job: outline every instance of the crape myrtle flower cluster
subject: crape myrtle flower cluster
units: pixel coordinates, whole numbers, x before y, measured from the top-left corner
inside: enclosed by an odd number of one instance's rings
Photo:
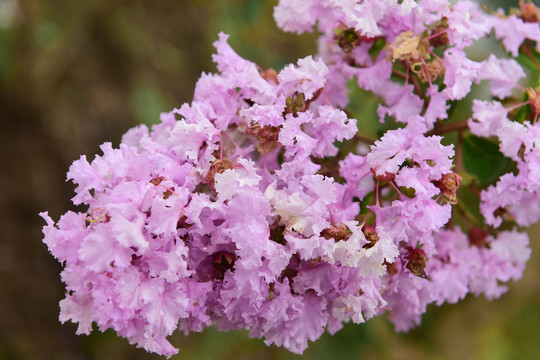
[[[111,328],[141,348],[171,357],[177,351],[166,338],[178,328],[187,334],[215,324],[220,330],[247,329],[250,335],[300,354],[325,331],[336,333],[346,321],[361,323],[385,312],[398,330],[407,330],[418,324],[428,304],[454,303],[471,293],[493,299],[505,292],[504,282],[520,279],[530,254],[527,236],[519,226],[527,226],[540,219],[540,153],[538,149],[540,96],[517,59],[525,59],[538,67],[539,15],[537,7],[522,0],[510,16],[464,0],[452,6],[447,0],[341,0],[281,0],[275,10],[275,20],[284,31],[300,32],[319,30],[319,56],[303,58],[279,71],[263,69],[236,54],[222,32],[215,44],[218,74],[203,74],[196,85],[193,102],[161,115],[161,122],[149,129],[143,124],[126,132],[118,149],[105,142],[101,147],[103,153],[90,162],[83,156],[72,164],[67,175],[77,186],[73,204],[87,206],[87,212],[67,212],[56,223],[45,213],[44,241],[53,255],[65,265],[61,277],[66,286],[66,298],[60,302],[60,320],[78,323],[78,334],[90,334],[94,322],[101,331]],[[377,112],[381,123],[392,124],[373,142],[362,135],[362,113],[349,117],[347,84],[353,81],[382,99]],[[490,55],[482,61],[471,61],[464,49],[493,33],[509,55],[503,59]],[[472,85],[486,80],[490,98],[473,100],[469,118],[455,122],[453,110],[471,91]],[[474,153],[480,143],[493,150],[508,166],[501,169],[499,160],[485,173],[476,173],[470,162],[486,151]],[[460,193],[466,187],[476,196],[477,217]],[[457,141],[447,141],[446,136],[458,132]]]

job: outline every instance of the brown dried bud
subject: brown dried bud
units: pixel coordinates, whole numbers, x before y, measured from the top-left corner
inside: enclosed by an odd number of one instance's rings
[[[234,165],[230,160],[226,159],[221,159],[223,160],[218,160],[214,161],[209,170],[205,178],[207,182],[212,188],[214,187],[215,179],[215,175],[218,174],[222,173],[226,170],[231,169],[235,166]]]
[[[167,189],[163,194],[163,199],[165,199],[165,200],[169,198],[169,197],[173,195],[173,192],[169,189]]]
[[[420,34],[415,35],[411,29],[400,34],[389,46],[388,60],[394,61],[399,60],[407,62],[411,66],[416,63],[429,58],[429,54],[428,50],[429,46],[429,41],[422,39]]]
[[[470,245],[475,246],[479,248],[484,248],[489,247],[487,240],[489,233],[477,226],[474,226],[469,230],[467,235]]]
[[[506,208],[500,207],[498,207],[493,213],[495,217],[501,217],[503,221],[514,221],[515,219],[513,217]]]
[[[430,83],[441,77],[445,74],[445,67],[443,63],[440,58],[436,57],[430,62],[423,63],[420,69],[417,73],[419,76],[422,82]]]
[[[182,214],[177,222],[177,229],[183,228],[186,229],[190,228],[193,225],[188,223],[187,222],[187,216]]]
[[[162,176],[158,176],[160,177],[153,178],[150,182],[151,184],[152,182],[152,184],[157,186],[157,185],[161,184],[161,182],[166,180],[166,178]]]
[[[430,32],[430,36],[434,36],[429,39],[429,44],[434,47],[440,46],[449,44],[449,40],[448,35],[446,31],[448,28],[448,17],[444,17],[436,23],[432,28]]]
[[[375,229],[375,226],[366,224],[362,229],[362,231],[365,236],[368,243],[363,246],[364,249],[369,249],[373,247],[379,240],[379,237]]]
[[[442,195],[446,198],[449,203],[453,205],[457,204],[457,197],[456,193],[459,188],[461,180],[461,176],[456,173],[452,172],[453,173],[445,174],[443,175],[440,180],[432,181],[435,186],[440,189]]]
[[[535,23],[539,22],[540,16],[540,12],[536,5],[531,2],[527,2],[523,0],[519,1],[520,16],[523,20],[525,22]]]
[[[321,231],[321,236],[328,240],[333,238],[335,242],[342,241],[347,241],[350,237],[352,233],[348,227],[343,224],[339,224],[338,226],[332,226],[329,228],[325,229]]]
[[[374,176],[375,180],[385,182],[389,182],[394,180],[395,176],[395,174],[386,172],[382,175],[378,175],[375,169],[371,168],[371,171]]]
[[[382,264],[386,266],[388,274],[392,276],[392,275],[396,275],[399,271],[395,262],[393,263],[389,263],[385,261],[385,262]]]
[[[425,272],[427,257],[425,253],[419,246],[413,248],[409,246],[408,251],[406,258],[408,261],[405,267],[410,270],[414,275],[427,279],[429,279]]]
[[[253,123],[250,127],[246,129],[246,133],[255,137],[259,140],[260,144],[257,148],[260,152],[269,152],[277,148],[280,144],[278,140],[280,129],[279,127],[267,126],[262,127],[257,123]]]
[[[259,73],[262,78],[269,82],[274,82],[272,83],[278,84],[278,73],[273,68],[269,68]]]

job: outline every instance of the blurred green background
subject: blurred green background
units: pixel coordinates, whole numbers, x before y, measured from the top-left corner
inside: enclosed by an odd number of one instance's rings
[[[41,228],[45,222],[36,215],[46,209],[55,220],[67,210],[78,210],[69,202],[75,186],[65,181],[65,174],[71,162],[84,153],[91,160],[102,142],[111,141],[117,146],[125,130],[139,123],[156,124],[160,112],[169,110],[191,100],[195,83],[201,72],[214,72],[216,67],[211,63],[212,44],[220,30],[230,34],[230,42],[240,55],[256,62],[263,68],[280,68],[285,64],[315,52],[315,35],[298,36],[279,32],[272,19],[272,8],[278,1],[248,0],[153,0],[0,0],[0,281],[0,359],[74,359],[156,359],[160,357],[135,348],[111,331],[84,336],[75,335],[76,325],[58,323],[58,301],[64,297],[64,288],[59,278],[61,267],[50,255],[42,241]],[[456,305],[429,308],[421,326],[406,334],[396,334],[386,318],[378,318],[361,325],[350,324],[334,336],[325,335],[308,349],[302,359],[540,359],[540,262],[539,225],[530,230],[533,255],[522,281],[511,285],[508,294],[493,302],[471,297]],[[248,339],[245,332],[220,333],[211,328],[199,334],[173,334],[172,344],[182,349],[177,359],[297,359],[302,358],[277,347],[266,347],[260,339]],[[359,118],[372,113],[375,104],[366,104],[366,111]],[[499,1],[499,6],[509,6],[511,1]]]

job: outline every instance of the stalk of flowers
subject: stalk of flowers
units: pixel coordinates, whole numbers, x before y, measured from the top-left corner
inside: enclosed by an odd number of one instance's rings
[[[60,319],[79,323],[78,333],[90,333],[94,321],[102,331],[111,328],[137,345],[160,354],[170,355],[176,352],[166,339],[177,327],[185,331],[199,331],[213,323],[223,329],[248,328],[253,336],[264,336],[267,342],[285,346],[294,352],[301,352],[329,326],[336,331],[343,320],[375,316],[385,304],[380,295],[385,261],[392,262],[398,249],[388,236],[381,232],[379,241],[368,249],[362,226],[354,218],[359,206],[343,201],[346,187],[318,173],[322,167],[313,161],[337,154],[334,142],[352,138],[356,132],[356,122],[326,102],[322,94],[328,71],[324,64],[309,57],[285,68],[278,74],[271,70],[265,72],[235,54],[221,33],[215,58],[220,74],[204,74],[197,84],[193,102],[161,116],[162,122],[150,131],[142,125],[124,134],[119,150],[102,144],[103,154],[89,163],[84,156],[71,166],[68,177],[78,185],[73,203],[88,205],[88,213],[67,212],[56,224],[46,213],[45,242],[55,257],[66,265],[61,276],[67,288],[66,299],[62,300]],[[333,219],[331,211],[334,207],[343,211]]]
[[[538,220],[535,133],[539,106],[535,90],[517,84],[526,75],[515,60],[491,57],[479,63],[468,59],[464,49],[493,29],[508,51],[515,53],[522,41],[536,40],[540,31],[529,10],[518,17],[484,12],[476,4],[464,1],[452,6],[445,0],[405,1],[287,1],[281,1],[275,11],[276,22],[285,30],[299,32],[320,29],[320,58],[305,57],[279,71],[262,69],[237,55],[227,43],[227,35],[220,33],[214,57],[219,73],[201,75],[192,102],[161,116],[161,123],[149,129],[143,125],[127,131],[118,150],[106,143],[91,164],[84,156],[72,164],[67,176],[78,185],[73,203],[89,207],[86,213],[67,212],[56,223],[44,212],[47,223],[43,230],[49,251],[65,266],[61,276],[66,285],[66,298],[61,301],[60,320],[79,323],[77,334],[90,333],[95,322],[101,331],[109,328],[146,350],[169,356],[177,351],[165,338],[178,328],[187,333],[215,324],[222,330],[246,328],[252,336],[300,353],[326,330],[334,334],[347,321],[361,322],[387,312],[399,331],[419,323],[428,303],[456,302],[468,293],[497,297],[506,289],[499,283],[520,278],[529,255],[527,234],[498,228],[503,218],[513,218],[519,226]],[[485,223],[469,215],[460,202],[459,186],[474,186],[465,174],[461,158],[467,126],[477,136],[499,136],[502,153],[517,162],[519,174],[505,174],[496,185],[485,185],[480,194]],[[362,122],[347,117],[347,81],[356,77],[359,86],[382,97],[378,113],[382,122],[392,118],[404,126],[387,131],[368,148],[363,147]],[[520,92],[528,94],[527,102],[505,108],[501,102],[474,101],[472,119],[459,123],[445,123],[452,102],[463,99],[470,91],[472,83],[488,79],[492,96],[502,100]],[[443,145],[447,129],[460,131],[457,145]],[[514,112],[523,107],[529,110],[532,122],[513,120]],[[520,211],[517,201],[527,201],[528,211]],[[512,188],[512,197],[493,196]],[[508,35],[504,27],[518,29]]]
[[[274,13],[278,25],[285,30],[299,33],[317,28],[322,34],[319,40],[319,53],[329,67],[333,81],[327,85],[328,98],[343,108],[348,105],[347,82],[355,79],[360,88],[376,93],[386,105],[379,105],[378,112],[381,123],[391,119],[407,124],[406,128],[388,131],[372,147],[365,160],[377,183],[387,180],[400,195],[400,199],[384,206],[378,203],[373,208],[376,223],[389,232],[399,246],[401,255],[392,266],[408,267],[411,271],[392,276],[385,297],[392,309],[390,317],[398,329],[405,330],[418,323],[428,303],[455,302],[470,291],[476,294],[484,292],[489,299],[501,293],[495,285],[480,291],[467,276],[467,266],[461,267],[465,272],[461,275],[454,271],[455,289],[453,296],[445,295],[448,278],[438,284],[437,277],[453,268],[450,257],[435,267],[429,266],[442,258],[437,239],[446,232],[442,227],[457,229],[447,222],[451,219],[450,207],[439,206],[440,200],[456,205],[469,233],[469,248],[479,245],[487,249],[499,238],[516,240],[512,246],[525,257],[513,260],[519,275],[529,254],[525,235],[515,232],[510,235],[495,229],[506,219],[523,226],[540,220],[540,206],[535,178],[535,125],[538,115],[536,90],[518,85],[526,74],[514,59],[500,59],[492,55],[480,62],[470,60],[464,50],[477,40],[488,35],[492,31],[514,58],[520,50],[532,55],[532,41],[539,47],[538,9],[532,4],[520,0],[518,9],[509,16],[483,8],[474,2],[462,1],[452,6],[448,1],[374,1],[355,2],[311,1],[280,1]],[[458,202],[457,193],[464,171],[461,157],[463,136],[468,134],[468,124],[472,133],[484,137],[499,136],[501,153],[517,162],[518,174],[504,174],[497,183],[482,190],[480,208],[486,220],[480,229]],[[471,90],[471,85],[487,79],[493,97],[500,100],[525,93],[528,101],[504,108],[501,103],[474,100],[473,119],[446,124],[452,102],[466,97]],[[459,130],[456,165],[446,162],[455,154],[430,135]],[[507,114],[525,106],[534,124],[507,118]],[[413,199],[403,196],[399,188],[414,189]],[[502,281],[520,276],[495,275]],[[481,230],[483,235],[480,243],[475,235]],[[476,186],[467,179],[468,184],[477,192]],[[487,241],[488,232],[494,237]],[[491,260],[483,260],[486,267]]]

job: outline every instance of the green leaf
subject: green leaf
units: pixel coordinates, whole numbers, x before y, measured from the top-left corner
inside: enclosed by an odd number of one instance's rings
[[[457,193],[458,205],[466,216],[466,217],[470,219],[475,219],[479,223],[483,222],[483,217],[481,213],[479,208],[480,202],[480,197],[471,190],[471,187],[461,185]]]
[[[376,95],[359,87],[356,77],[347,82],[347,89],[349,92],[349,103],[347,106],[346,111],[350,118],[358,118],[357,124],[360,134],[369,138],[379,138],[379,132],[385,133],[388,129],[388,122],[382,123],[379,120],[377,112],[378,105],[384,101]]]
[[[368,51],[370,55],[374,62],[377,57],[382,49],[386,46],[386,42],[385,39],[381,38],[379,38],[374,41],[371,47]]]
[[[372,204],[374,195],[374,192],[370,192],[372,193],[367,194],[361,202],[360,200],[360,214],[365,214],[369,211],[368,206]]]
[[[530,53],[529,55],[523,51],[523,46],[529,46],[524,44],[520,49],[519,54],[515,59],[521,66],[529,71],[527,78],[527,86],[535,88],[539,85],[539,74],[540,54],[534,47],[530,47]]]
[[[537,70],[536,65],[533,61],[533,60],[528,57],[527,55],[520,53],[518,57],[515,58],[516,61],[522,66],[530,70],[535,71]]]
[[[522,123],[531,115],[531,111],[530,106],[522,106],[517,112],[513,120]],[[529,100],[529,98],[527,92],[525,92],[523,100],[525,102]]]
[[[499,146],[489,140],[469,134],[463,138],[463,147],[462,151],[463,163],[466,170],[469,173],[476,176],[480,184],[486,184],[491,183],[496,180],[499,176],[505,172],[511,161],[510,159],[505,157],[499,150]]]

